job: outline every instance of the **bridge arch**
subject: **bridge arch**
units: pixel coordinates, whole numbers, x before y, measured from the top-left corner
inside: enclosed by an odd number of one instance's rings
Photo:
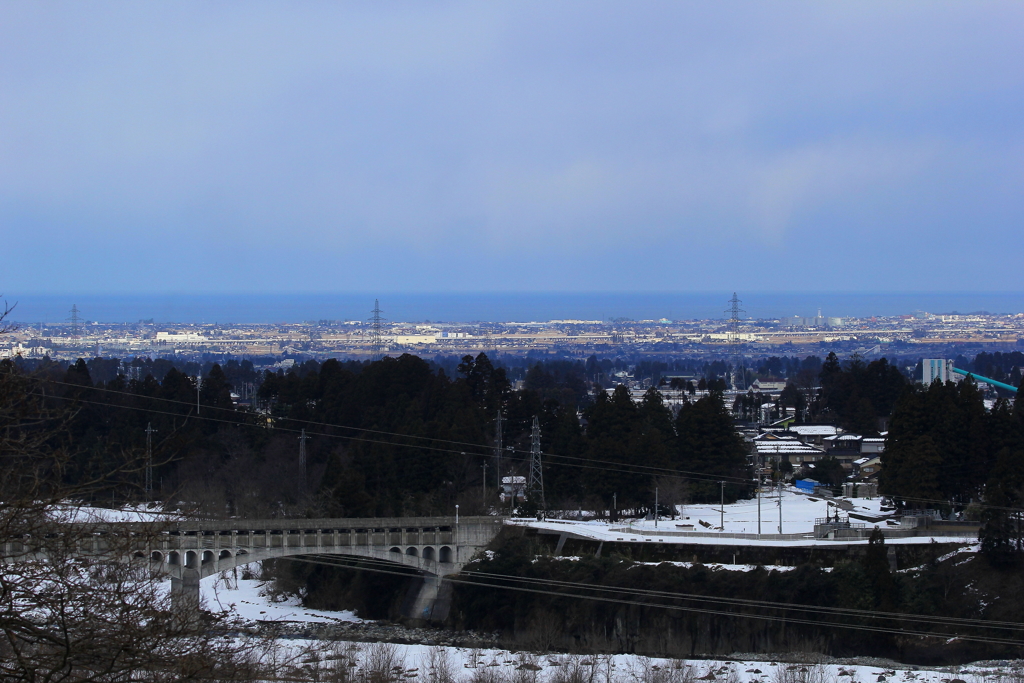
[[[438,561],[442,563],[450,563],[453,561],[452,552],[451,548],[447,546],[442,546],[439,550]]]
[[[232,551],[225,549],[220,551],[218,560],[228,559],[232,557]]]
[[[199,565],[198,558],[198,554],[194,551],[190,550],[185,553],[185,567],[189,569],[197,569]]]
[[[157,550],[151,551],[150,561],[157,563],[163,563],[164,559],[163,553]]]
[[[397,554],[401,554],[401,549],[397,547],[391,547],[389,551],[391,553]]]
[[[167,564],[174,566],[181,565],[180,553],[176,551],[170,551],[167,556]]]
[[[423,559],[431,561],[435,560],[435,553],[434,548],[430,546],[425,546],[422,552]]]
[[[416,557],[419,555],[418,550],[415,546],[411,546],[406,549],[406,556]]]

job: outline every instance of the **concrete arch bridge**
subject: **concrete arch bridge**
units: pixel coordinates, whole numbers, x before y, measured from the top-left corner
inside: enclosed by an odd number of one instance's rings
[[[151,567],[171,577],[173,599],[181,605],[198,605],[200,580],[237,566],[264,560],[309,555],[338,555],[370,558],[412,568],[423,576],[423,582],[412,588],[403,605],[403,614],[408,618],[441,620],[447,616],[450,587],[442,581],[445,576],[458,573],[473,555],[486,547],[502,528],[504,518],[489,516],[474,517],[352,518],[190,521],[161,524],[157,532],[148,534],[134,549],[134,559],[148,559]]]

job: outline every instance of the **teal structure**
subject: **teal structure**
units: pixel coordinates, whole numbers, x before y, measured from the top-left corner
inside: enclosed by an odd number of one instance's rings
[[[965,376],[974,378],[975,380],[987,383],[998,388],[1004,389],[1013,393],[1017,393],[1018,389],[1008,384],[954,367],[955,368],[951,368],[952,372]]]

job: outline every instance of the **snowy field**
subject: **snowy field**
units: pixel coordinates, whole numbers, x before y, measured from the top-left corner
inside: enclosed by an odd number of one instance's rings
[[[238,618],[247,623],[259,621],[323,623],[363,622],[350,611],[321,611],[304,608],[297,596],[276,595],[272,590],[271,582],[255,579],[235,579],[235,571],[226,571],[218,575],[203,579],[200,584],[201,598],[209,611]],[[253,572],[258,574],[259,564],[249,565]],[[238,567],[237,575],[242,576],[244,567]]]
[[[150,506],[143,504],[135,506],[127,506],[120,508],[111,508],[95,507],[87,505],[60,505],[52,508],[52,516],[57,520],[68,523],[82,523],[91,524],[117,522],[166,522],[184,519],[179,513],[171,512],[165,512],[156,505]]]
[[[657,521],[624,519],[613,524],[606,521],[536,520],[510,520],[513,524],[569,532],[598,541],[648,542],[729,545],[786,545],[791,546],[834,545],[837,541],[811,538],[816,519],[854,514],[868,519],[849,518],[852,523],[862,523],[867,526],[894,527],[890,512],[881,510],[881,499],[851,498],[828,499],[799,492],[793,487],[787,487],[780,493],[774,490],[758,499],[742,500],[723,506],[708,504],[679,506],[676,519],[663,517]],[[931,543],[931,536],[886,539],[886,543]],[[734,538],[732,534],[762,534],[764,538]],[[956,543],[956,537],[936,536],[936,542]],[[867,543],[867,539],[859,540],[843,539],[843,543]],[[778,537],[780,526],[783,535],[802,535],[797,538]]]
[[[1024,661],[980,662],[960,667],[917,667],[869,658],[841,660],[806,654],[761,656],[741,653],[725,658],[701,660],[650,658],[638,655],[567,655],[489,648],[473,648],[325,640],[281,639],[262,642],[258,647],[261,660],[272,663],[279,676],[302,680],[392,683],[622,683],[696,683],[700,681],[720,681],[724,683],[1024,683]],[[232,571],[202,580],[202,595],[208,609],[236,616],[248,622],[261,621],[320,624],[363,621],[351,612],[329,612],[303,608],[297,598],[276,599],[267,582],[255,579],[234,580]]]
[[[853,508],[849,512],[874,517],[889,516],[881,512],[881,498],[868,499],[860,498],[831,500],[799,493],[792,487],[782,490],[781,502],[777,491],[761,495],[760,502],[761,533],[777,534],[813,533],[815,518],[836,517],[837,509],[844,518],[849,511],[839,509],[836,504],[840,500],[847,500]],[[719,505],[691,505],[681,506],[681,516],[674,520],[659,520],[658,528],[662,530],[680,530],[676,525],[692,525],[694,531],[721,531],[737,533],[758,533],[758,500],[741,500],[725,506],[724,528],[721,527],[722,509]],[[640,521],[631,526],[654,530],[654,522]],[[782,529],[780,533],[780,506],[782,513]]]
[[[639,655],[571,655],[507,650],[342,641],[278,641],[261,653],[265,661],[272,661],[277,676],[305,680],[388,683],[412,682],[435,683],[695,683],[702,681],[738,683],[1024,683],[1024,660],[981,662],[961,667],[911,667],[880,660],[840,660],[808,656],[771,659],[749,656],[701,660],[651,658]]]

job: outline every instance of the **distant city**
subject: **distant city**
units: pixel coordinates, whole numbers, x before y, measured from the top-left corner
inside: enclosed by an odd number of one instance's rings
[[[386,302],[382,302],[375,317],[370,300],[365,307],[369,314],[364,320],[323,320],[277,324],[157,323],[151,319],[128,323],[107,323],[91,320],[88,311],[70,303],[66,320],[56,323],[17,323],[14,330],[2,338],[0,357],[44,358],[71,360],[81,357],[172,357],[194,360],[245,358],[270,363],[291,359],[366,358],[411,353],[425,357],[484,352],[492,355],[605,356],[661,356],[698,355],[723,356],[818,355],[830,351],[867,357],[952,357],[956,354],[1015,350],[1024,345],[1024,314],[935,314],[921,310],[893,316],[836,317],[823,310],[779,318],[751,318],[743,315],[740,298],[724,302],[721,317],[691,320],[666,318],[637,320],[621,317],[603,320],[563,319],[510,322],[446,322],[386,320]]]

